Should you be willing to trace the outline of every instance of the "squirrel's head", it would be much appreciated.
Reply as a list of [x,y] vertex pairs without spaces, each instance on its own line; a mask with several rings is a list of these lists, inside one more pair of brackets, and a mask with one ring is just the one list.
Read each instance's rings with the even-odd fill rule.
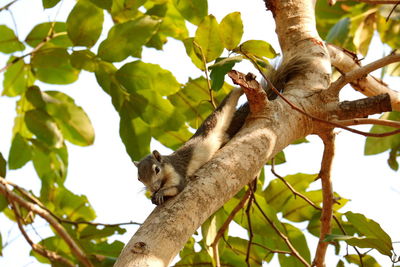
[[159,190],[162,186],[164,174],[163,165],[163,156],[155,149],[151,154],[147,156],[140,161],[133,161],[138,170],[138,180],[144,184],[147,188],[149,190],[153,193]]

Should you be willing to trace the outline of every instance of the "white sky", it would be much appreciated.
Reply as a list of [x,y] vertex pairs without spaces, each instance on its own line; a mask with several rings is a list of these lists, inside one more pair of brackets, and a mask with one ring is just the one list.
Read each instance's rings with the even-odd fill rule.
[[[99,216],[96,221],[106,223],[115,223],[131,221],[142,222],[154,207],[143,193],[143,185],[136,180],[136,169],[131,162],[119,137],[119,118],[112,105],[109,96],[104,93],[97,84],[93,74],[82,72],[79,81],[71,85],[61,87],[47,84],[40,85],[42,90],[60,89],[75,99],[77,104],[83,107],[91,119],[96,132],[95,145],[88,147],[78,147],[68,143],[69,159],[69,172],[66,186],[73,192],[86,195]],[[400,225],[396,223],[400,218],[397,207],[400,199],[400,174],[390,170],[386,163],[387,153],[367,157],[363,156],[364,137],[339,130],[333,176],[334,190],[344,197],[352,200],[342,209],[362,213],[378,222],[391,236],[394,241],[400,241]],[[219,21],[229,12],[240,11],[245,28],[245,35],[242,40],[255,39],[267,40],[278,50],[271,13],[265,11],[263,1],[218,0],[209,2],[209,12],[215,15]],[[186,82],[189,76],[196,77],[201,74],[185,56],[183,45],[171,39],[162,52],[152,50],[144,50],[143,61],[160,64],[164,68],[172,71],[181,83]],[[285,150],[288,163],[276,167],[281,175],[293,174],[298,172],[311,173],[318,173],[322,152],[322,143],[315,137],[308,137],[311,143],[303,145],[293,146]],[[43,266],[28,256],[30,247],[20,235],[17,226],[1,215],[0,220],[0,229],[4,242],[10,243],[3,251],[4,257],[0,257],[0,266]],[[44,12],[41,8],[41,0],[21,0],[12,7],[20,39],[24,39],[34,25],[41,21],[53,21],[54,12]],[[11,138],[11,130],[15,113],[15,99],[0,96],[0,150],[7,159]],[[30,163],[21,169],[8,172],[7,178],[20,185],[37,193],[39,189],[39,180]],[[64,20],[75,1],[65,0],[62,11],[58,15],[59,20]],[[0,24],[6,24],[14,28],[9,12],[0,12]],[[344,88],[343,99],[354,99],[363,97],[349,88]],[[138,227],[129,226],[126,235],[116,238],[126,243]],[[368,59],[370,61],[381,56],[382,49],[377,43],[373,49],[380,52]],[[336,265],[338,258],[329,256],[327,266]],[[389,266],[390,262],[380,256],[379,262],[385,266]],[[0,54],[0,67],[4,66],[7,58]],[[160,148],[154,141],[152,146],[166,153],[167,149]],[[28,226],[29,232],[36,241],[40,240]],[[241,71],[252,71],[247,66],[237,67]],[[36,230],[45,238],[46,234],[40,227]],[[11,0],[0,0],[1,7]],[[310,245],[311,254],[314,255],[314,246]],[[396,80],[392,78],[392,85],[396,85]],[[368,125],[359,129],[368,130]],[[181,62],[175,62],[178,55]],[[267,179],[274,178],[268,174]]]

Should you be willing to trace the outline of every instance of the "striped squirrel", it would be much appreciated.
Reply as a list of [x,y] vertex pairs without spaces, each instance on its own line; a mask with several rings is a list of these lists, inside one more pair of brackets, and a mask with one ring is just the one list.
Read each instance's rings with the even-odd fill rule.
[[173,197],[182,191],[186,184],[188,177],[192,176],[195,172],[199,168],[212,158],[219,148],[230,140],[227,134],[227,130],[235,113],[238,100],[243,93],[242,89],[236,88],[229,93],[211,115],[208,116],[195,133],[186,143],[170,155],[163,156],[156,150],[138,162],[133,162],[138,169],[138,178],[147,188],[152,194],[152,203],[158,205],[164,202],[166,197]]
[[[162,204],[167,197],[173,197],[182,191],[187,182],[187,177],[191,176],[203,165],[212,158],[215,153],[239,131],[250,111],[248,103],[246,103],[236,110],[236,106],[239,98],[243,92],[240,88],[235,88],[221,103],[217,108],[201,125],[192,137],[182,146],[170,155],[163,156],[156,150],[138,162],[133,162],[138,169],[138,178],[147,188],[152,194],[152,203],[158,205]],[[267,73],[272,84],[282,93],[285,83],[286,83],[295,76],[304,72],[307,68],[307,62],[303,59],[297,57],[292,60],[283,62],[276,70],[272,68]],[[273,100],[278,96],[265,81],[261,83],[266,92],[269,100]]]

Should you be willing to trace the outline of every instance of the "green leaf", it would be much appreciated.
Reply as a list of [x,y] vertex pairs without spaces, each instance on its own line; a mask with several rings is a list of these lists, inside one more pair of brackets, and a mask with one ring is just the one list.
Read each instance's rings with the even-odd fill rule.
[[60,0],[42,0],[43,8],[44,8],[46,9],[51,8],[57,5]]
[[372,13],[365,17],[365,18],[359,25],[355,33],[354,37],[353,42],[356,47],[358,52],[365,56],[367,54],[370,42],[371,42],[375,28],[375,22],[376,18],[375,13]]
[[26,98],[33,107],[38,108],[44,108],[46,104],[44,100],[43,101],[43,97],[39,87],[35,86],[30,86],[32,87],[29,87],[25,95]]
[[348,37],[349,29],[350,19],[346,17],[338,21],[329,31],[326,37],[326,41],[337,45],[342,45]]
[[95,135],[93,127],[88,116],[82,108],[76,105],[74,100],[66,94],[56,91],[47,91],[44,93],[46,102],[46,110],[53,118],[57,123],[65,139],[72,143],[76,145],[85,146],[93,144]]
[[[371,155],[381,153],[392,148],[400,146],[400,135],[393,135],[387,137],[379,138],[367,137],[365,145],[364,154],[367,155]],[[400,112],[396,111],[391,111],[393,112],[383,114],[380,118],[381,119],[400,121]],[[376,125],[371,128],[370,133],[380,133],[392,131],[393,129],[389,127],[385,126]]]
[[66,49],[62,48],[54,48],[51,47],[47,48],[43,48],[36,52],[32,57],[31,64],[35,73],[36,77],[41,81],[46,83],[57,84],[69,84],[74,82],[78,79],[79,71],[71,66],[70,61],[70,57]]
[[5,53],[12,53],[18,51],[23,51],[25,48],[24,44],[20,42],[15,34],[11,29],[4,25],[0,25],[0,52]]
[[54,188],[54,184],[62,185],[64,183],[66,175],[68,163],[68,153],[65,144],[59,149],[50,148],[39,141],[31,138],[32,148],[32,159],[34,167],[38,175],[42,180],[42,199],[45,200],[51,195],[50,188]]
[[121,23],[131,20],[137,17],[138,14],[140,14],[139,7],[143,5],[146,1],[147,0],[114,0],[112,1],[111,12],[112,18],[114,22]]
[[399,163],[397,162],[397,158],[400,154],[400,144],[399,146],[392,149],[391,150],[389,154],[388,163],[389,166],[392,170],[397,171],[399,168]]
[[[247,253],[248,245],[248,240],[237,237],[228,236],[230,238],[226,241],[229,245],[229,249],[225,249],[220,257],[221,259],[222,266],[226,265],[228,266],[241,267],[245,266],[242,264],[245,263]],[[260,249],[256,246],[252,246],[250,252],[249,256],[249,260],[250,266],[262,266],[262,263],[265,256],[265,250]]]
[[189,131],[187,127],[183,126],[177,131],[171,131],[162,129],[157,127],[152,127],[151,132],[152,136],[158,141],[165,146],[171,149],[176,150],[188,140],[190,139],[190,138],[193,134]]
[[22,94],[28,86],[32,85],[35,80],[30,70],[29,65],[25,64],[25,63],[22,59],[18,59],[13,57],[11,57],[8,63],[11,64],[7,69],[4,74],[3,87],[4,88],[2,94],[7,96],[12,97]]
[[389,235],[381,228],[379,224],[372,220],[367,218],[362,214],[354,213],[350,212],[346,212],[345,214],[348,220],[360,233],[368,238],[367,241],[370,239],[378,241],[379,247],[373,247],[379,250],[382,254],[390,256],[392,255],[391,251],[393,250],[392,241]]
[[276,52],[270,44],[264,41],[260,40],[250,40],[245,42],[240,45],[239,49],[235,49],[234,51],[238,53],[247,55],[251,56],[255,56],[259,58],[263,58],[265,57],[269,58],[273,58],[277,56]]
[[[3,245],[1,233],[0,234],[0,256],[3,256],[2,249],[3,249]],[[1,198],[5,198],[2,196],[0,196],[0,204],[1,202]],[[1,208],[0,206],[0,210],[1,212]]]
[[[210,62],[214,60],[220,56],[224,48],[220,38],[219,31],[219,26],[217,21],[213,15],[207,15],[197,28],[194,39],[195,45],[195,51],[201,59],[203,55],[206,62]],[[196,44],[201,48],[201,51],[197,51],[199,50]]]
[[[2,154],[1,152],[0,154],[0,177],[5,178],[6,176],[6,172],[7,168],[6,167],[7,163]],[[1,210],[1,206],[0,208]]]
[[114,77],[114,75],[117,70],[117,68],[111,63],[103,61],[100,61],[97,66],[97,68],[95,72],[96,79],[98,83],[104,91],[108,94],[110,94],[111,88],[113,83]]
[[72,40],[73,44],[77,46],[81,46],[92,47],[97,41],[100,36],[102,29],[104,18],[103,10],[90,2],[90,1],[81,0],[77,2],[67,18],[67,29],[69,38]]
[[195,66],[201,70],[205,71],[205,67],[203,62],[198,56],[195,52],[195,47],[193,43],[194,42],[194,38],[188,38],[183,40],[184,46],[185,46],[185,50],[187,54],[190,58],[192,62]]
[[124,229],[118,226],[106,226],[100,229],[99,230],[100,226],[94,225],[85,225],[79,234],[79,238],[82,239],[93,240],[100,241],[106,237],[113,236],[111,235],[118,234],[123,234],[127,231]]
[[129,93],[133,93],[137,92],[141,90],[151,90],[163,96],[171,95],[175,93],[180,90],[180,85],[172,74],[172,73],[166,70],[155,64],[145,63],[141,61],[136,61],[134,62],[128,63],[121,67],[116,73],[116,77],[119,82],[124,86]]
[[[293,197],[293,193],[290,190],[282,181],[278,179],[273,179],[269,184],[263,193],[264,197],[268,204],[278,211],[280,212],[290,198]],[[283,178],[297,191],[301,193],[305,192],[305,191],[313,181],[317,178],[316,174],[311,175],[299,173],[294,175],[289,175]]]
[[201,231],[202,233],[204,246],[210,257],[213,258],[213,250],[211,246],[214,241],[217,234],[220,229],[226,220],[228,216],[228,214],[221,207],[216,213],[211,216],[205,221],[201,227]]
[[241,40],[243,33],[243,25],[240,12],[234,12],[225,16],[222,20],[219,26],[219,30],[221,37],[222,42],[225,48],[229,50],[232,50],[238,46]]
[[143,16],[133,20],[113,26],[109,32],[107,39],[102,42],[99,47],[98,54],[104,60],[112,62],[118,62],[127,58],[128,56],[141,57],[142,46],[146,44],[157,31],[161,21],[148,16]]
[[23,167],[26,163],[32,159],[32,149],[27,140],[18,133],[13,138],[10,150],[8,159],[8,163],[9,169],[17,169]]
[[99,60],[97,59],[95,54],[89,50],[78,50],[80,51],[75,51],[70,55],[71,64],[74,68],[79,69],[83,69],[88,71],[91,72],[98,70]]
[[66,48],[73,45],[67,34],[67,27],[65,22],[47,22],[45,23],[37,24],[31,31],[26,38],[25,42],[32,47],[36,47],[46,39],[46,38],[51,37],[51,39],[47,42],[58,47],[62,47]]
[[160,95],[153,91],[147,90],[142,90],[137,92],[137,94],[130,94],[130,105],[133,111],[142,118],[142,120],[151,126],[161,128],[165,130],[177,131],[183,126],[184,122],[184,118],[182,114],[170,103],[170,101],[164,98]]
[[37,138],[46,144],[53,147],[58,148],[62,147],[63,141],[63,136],[54,119],[50,116],[44,111],[40,109],[34,109],[26,112],[25,115],[25,122],[28,128],[32,133],[36,135]]
[[199,24],[208,13],[208,5],[207,0],[198,0],[194,1],[190,0],[173,0],[173,3],[182,16],[187,20],[192,23],[196,25],[200,25]]
[[211,66],[210,65],[211,72],[210,76],[212,81],[211,88],[215,91],[217,91],[222,88],[223,84],[224,84],[225,76],[233,67],[236,63],[240,62],[242,58],[240,57],[233,57],[231,58],[221,58],[217,59],[215,64]]
[[[281,151],[279,152],[275,155],[273,159],[274,159],[274,165],[277,165],[282,164],[286,162],[285,154],[284,151]],[[266,163],[268,165],[272,165],[272,160],[271,160]]]
[[[350,263],[356,264],[356,265],[360,266],[377,267],[381,267],[381,265],[371,256],[367,254],[358,255],[354,255],[350,254],[344,256],[346,260]],[[362,263],[360,260],[360,255],[362,258]]]
[[373,248],[377,249],[380,253],[386,255],[390,257],[392,255],[391,251],[386,249],[388,248],[382,244],[382,241],[376,238],[368,237],[356,237],[344,235],[327,235],[324,241],[328,242],[335,241],[345,241],[348,245],[352,246],[356,246],[362,248]]
[[[290,224],[284,224],[284,226],[286,230],[286,236],[288,237],[292,244],[302,257],[309,263],[310,263],[311,259],[311,257],[309,249],[304,235],[302,231],[299,229]],[[305,265],[295,257],[291,256],[292,255],[279,254],[278,257],[281,266],[289,266],[294,267],[298,266],[300,267]]]
[[131,158],[133,162],[139,160],[150,153],[150,145],[151,137],[150,130],[147,124],[141,119],[139,117],[133,116],[132,117],[133,113],[130,108],[128,102],[121,107],[119,112],[121,120],[120,121],[120,135],[125,147],[128,154]]
[[92,3],[103,9],[107,9],[107,10],[111,9],[112,3],[114,1],[110,0],[90,0]]

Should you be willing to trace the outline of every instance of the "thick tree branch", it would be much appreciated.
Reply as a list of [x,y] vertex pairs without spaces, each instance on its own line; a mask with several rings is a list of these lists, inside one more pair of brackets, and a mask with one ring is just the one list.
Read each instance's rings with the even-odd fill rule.
[[7,181],[2,177],[0,177],[0,193],[1,193],[28,210],[38,215],[48,222],[54,229],[57,233],[67,244],[71,250],[71,251],[84,266],[88,267],[92,267],[92,264],[86,255],[64,228],[53,216],[44,209],[29,202],[24,199],[10,190],[7,186]]
[[333,213],[334,197],[331,179],[331,172],[334,154],[334,146],[335,134],[331,131],[330,131],[324,135],[320,135],[324,143],[324,151],[319,176],[321,179],[323,199],[323,206],[320,221],[321,219],[321,223],[320,236],[313,265],[320,267],[325,266],[325,255],[329,243],[324,241],[326,235],[331,233],[331,224]]
[[[400,93],[387,87],[385,83],[370,75],[365,76],[367,77],[362,77],[350,83],[353,88],[358,91],[367,96],[374,96],[382,94],[389,94],[391,100],[392,110],[400,111]],[[338,47],[331,44],[326,44],[330,55],[331,61],[333,66],[338,69],[342,73],[347,73],[356,70],[360,68],[359,61],[355,55],[348,51]]]

